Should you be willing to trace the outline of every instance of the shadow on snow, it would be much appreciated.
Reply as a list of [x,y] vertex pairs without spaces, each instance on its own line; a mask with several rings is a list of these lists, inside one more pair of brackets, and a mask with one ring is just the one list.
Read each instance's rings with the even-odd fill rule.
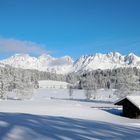
[[102,109],[105,111],[114,115],[122,116],[123,112],[122,113],[122,109],[114,108],[110,108],[112,109]]
[[[68,139],[73,140],[82,140],[101,139],[105,140],[112,139],[118,139],[116,140],[125,139],[129,139],[131,140],[140,138],[140,128],[124,126],[122,125],[118,125],[110,123],[98,121],[92,121],[79,119],[69,118],[57,116],[43,116],[27,114],[17,113],[0,113],[0,140],[5,140],[6,138],[12,140],[18,139],[19,140],[31,139],[38,140],[47,140],[49,139],[64,140]],[[20,135],[20,137],[16,138],[15,134],[16,135]],[[13,135],[11,134],[13,131]]]
[[58,100],[63,100],[74,101],[85,102],[98,103],[112,104],[115,102],[112,101],[106,101],[93,99],[92,100],[86,99],[81,99],[67,98],[61,98],[51,97],[51,99]]

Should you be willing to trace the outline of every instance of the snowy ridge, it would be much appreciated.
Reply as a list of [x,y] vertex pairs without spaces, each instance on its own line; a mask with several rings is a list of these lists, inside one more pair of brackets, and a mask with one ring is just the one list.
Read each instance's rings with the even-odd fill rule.
[[45,54],[42,55],[37,58],[36,57],[32,57],[27,54],[17,54],[15,55],[10,57],[6,59],[0,61],[1,63],[10,65],[10,66],[18,68],[29,69],[36,69],[36,70],[49,72],[63,74],[68,73],[71,68],[73,64],[73,61],[71,57],[67,56],[66,56],[59,58],[53,58],[52,56]]
[[75,70],[75,72],[79,72],[95,70],[100,69],[104,70],[105,69],[113,69],[123,67],[135,67],[140,68],[140,57],[136,56],[135,54],[131,53],[125,56],[120,54],[121,53],[116,52],[112,53],[113,52],[105,54],[98,53],[94,55],[83,56],[75,62],[74,66]]
[[61,74],[66,74],[72,72],[79,72],[90,71],[100,69],[113,69],[123,67],[135,67],[140,68],[140,57],[139,57],[132,53],[129,54],[124,56],[117,52],[113,52],[105,54],[98,53],[94,55],[89,55],[81,56],[78,60],[74,62],[72,58],[70,56],[66,56],[59,58],[55,58],[47,54],[44,54],[38,57],[32,57],[27,54],[17,54],[6,59],[0,61],[0,63],[9,65],[13,67],[27,69],[36,69],[36,70],[49,72]]

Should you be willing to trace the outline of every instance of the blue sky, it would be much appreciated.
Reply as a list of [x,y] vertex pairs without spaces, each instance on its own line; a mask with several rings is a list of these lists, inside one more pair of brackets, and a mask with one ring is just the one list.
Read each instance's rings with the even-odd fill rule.
[[39,55],[44,52],[49,53],[55,57],[59,57],[65,55],[69,55],[76,59],[82,55],[86,54],[105,53],[115,51],[125,54],[130,52],[134,52],[135,54],[140,55],[140,0],[0,0],[0,58],[6,57],[15,53],[29,53],[33,55]]

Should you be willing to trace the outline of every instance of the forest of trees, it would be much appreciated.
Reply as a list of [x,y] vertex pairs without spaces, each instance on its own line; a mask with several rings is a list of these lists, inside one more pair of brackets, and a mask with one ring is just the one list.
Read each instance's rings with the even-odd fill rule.
[[110,70],[97,70],[86,73],[81,75],[80,78],[79,84],[79,88],[84,89],[98,89],[102,88],[109,89],[122,89],[126,88],[132,90],[140,90],[140,70],[134,67],[135,68],[121,68]]
[[135,68],[119,68],[111,70],[95,70],[90,72],[86,72],[80,75],[78,73],[75,77],[74,75],[76,74],[72,74],[68,75],[69,78],[67,79],[70,79],[71,84],[73,84],[75,88],[83,89],[85,90],[85,94],[88,100],[92,96],[96,96],[96,90],[103,88],[104,89],[116,89],[114,93],[116,96],[120,98],[130,94],[132,94],[136,91],[140,91],[140,69],[138,69],[134,67]]
[[67,75],[55,74],[53,73],[35,71],[31,70],[36,76],[38,80],[49,80],[64,81],[69,83],[74,86],[72,87],[77,89],[92,90],[96,91],[95,90],[103,88],[106,89],[117,89],[118,94],[119,93],[123,92],[124,94],[132,91],[136,91],[140,90],[140,69],[138,69],[135,67],[133,68],[129,67],[127,68],[119,68],[111,70],[100,70],[100,69],[88,72],[85,72],[81,74],[77,73],[71,73]]
[[17,93],[20,97],[26,94],[32,94],[33,91],[31,91],[35,88],[38,88],[39,84],[38,86],[38,80],[36,75],[30,71],[16,68],[13,68],[9,66],[4,66],[6,67],[0,67],[0,98],[5,98],[6,93],[9,92],[16,91]]
[[38,80],[47,80],[64,81],[69,83],[74,86],[71,88],[75,88],[82,89],[89,91],[90,90],[95,90],[103,88],[106,89],[117,89],[119,94],[125,94],[125,92],[140,90],[140,70],[134,67],[135,68],[121,68],[110,70],[96,70],[89,72],[84,72],[83,74],[75,73],[71,73],[67,75],[56,74],[54,73],[45,72],[34,70],[28,70],[10,67],[11,66],[7,66],[3,67],[0,67],[0,98],[3,98],[7,91],[15,91],[20,95],[25,95],[26,97],[26,93],[28,93],[32,94],[32,90],[39,87],[38,82]]

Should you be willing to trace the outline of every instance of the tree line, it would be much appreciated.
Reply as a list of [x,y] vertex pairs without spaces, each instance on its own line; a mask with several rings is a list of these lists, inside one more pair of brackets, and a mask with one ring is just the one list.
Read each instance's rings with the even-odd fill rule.
[[70,88],[72,88],[88,90],[95,90],[103,88],[106,89],[113,89],[134,91],[135,90],[140,90],[140,69],[128,67],[126,68],[120,68],[109,70],[100,70],[100,69],[82,73],[83,74],[77,73],[70,73],[66,75],[59,74],[46,72],[35,70],[31,70],[16,68],[7,65],[4,67],[0,67],[0,98],[3,98],[4,94],[9,91],[18,91],[18,93],[25,94],[30,91],[31,93],[31,89],[37,88],[39,87],[38,82],[40,80],[47,80],[64,81],[69,83],[74,86]]

